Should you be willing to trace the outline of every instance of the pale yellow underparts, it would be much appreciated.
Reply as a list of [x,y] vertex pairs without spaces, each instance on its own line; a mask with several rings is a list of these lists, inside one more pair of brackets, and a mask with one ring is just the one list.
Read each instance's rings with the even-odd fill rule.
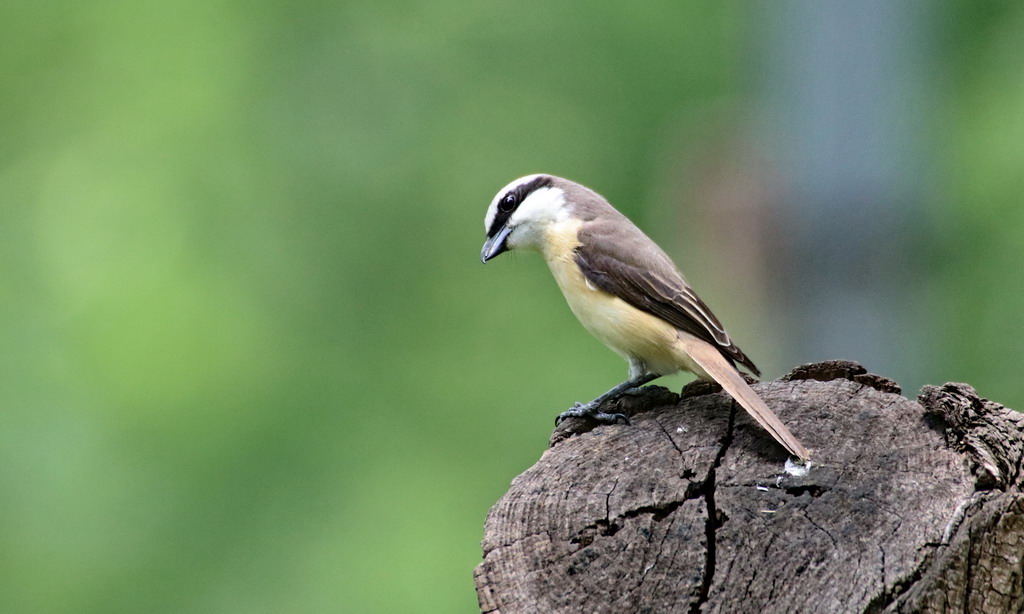
[[574,260],[574,249],[580,244],[577,238],[581,220],[571,218],[550,224],[547,229],[541,251],[570,308],[582,325],[603,343],[628,361],[632,359],[641,362],[648,372],[665,375],[684,370],[694,373],[703,379],[713,379],[692,360],[683,348],[679,335],[687,335],[662,319],[634,307],[623,300],[594,286],[587,281]]

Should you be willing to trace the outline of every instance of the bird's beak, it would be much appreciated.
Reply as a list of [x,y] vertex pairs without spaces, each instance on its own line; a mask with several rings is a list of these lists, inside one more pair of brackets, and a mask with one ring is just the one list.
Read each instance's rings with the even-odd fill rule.
[[508,225],[504,225],[494,236],[487,238],[481,251],[481,260],[484,263],[493,258],[508,250],[507,239],[512,229]]

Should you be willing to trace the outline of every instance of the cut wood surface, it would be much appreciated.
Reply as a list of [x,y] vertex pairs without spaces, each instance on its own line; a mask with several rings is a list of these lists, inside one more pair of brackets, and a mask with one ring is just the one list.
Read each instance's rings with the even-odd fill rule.
[[925,387],[916,401],[902,397],[897,384],[848,361],[803,365],[779,380],[754,385],[755,390],[813,453],[809,469],[787,463],[787,453],[716,386],[698,381],[677,394],[656,386],[614,402],[608,411],[627,413],[632,425],[597,426],[582,419],[568,419],[552,433],[551,444],[535,465],[516,478],[486,518],[482,561],[475,573],[481,611],[490,613],[605,612],[1024,612],[1024,415],[981,398],[966,383]]

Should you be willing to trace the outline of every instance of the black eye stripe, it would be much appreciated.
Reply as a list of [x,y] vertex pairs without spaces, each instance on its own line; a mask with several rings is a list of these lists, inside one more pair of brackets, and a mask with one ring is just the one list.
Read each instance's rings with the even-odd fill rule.
[[553,186],[553,181],[550,176],[542,175],[530,181],[517,186],[505,194],[497,204],[497,213],[487,234],[488,237],[494,236],[505,224],[511,215],[526,198],[530,194],[538,189]]

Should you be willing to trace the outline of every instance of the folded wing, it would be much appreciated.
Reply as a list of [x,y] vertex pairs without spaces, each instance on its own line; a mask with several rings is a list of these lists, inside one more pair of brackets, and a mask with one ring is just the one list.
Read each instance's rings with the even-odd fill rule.
[[607,223],[592,221],[582,225],[579,234],[580,244],[575,253],[576,262],[588,281],[595,286],[620,298],[635,307],[659,317],[680,329],[712,344],[732,364],[739,363],[756,375],[761,375],[756,366],[732,341],[717,318],[689,286],[663,251],[631,223],[614,225],[615,235],[611,234]]

